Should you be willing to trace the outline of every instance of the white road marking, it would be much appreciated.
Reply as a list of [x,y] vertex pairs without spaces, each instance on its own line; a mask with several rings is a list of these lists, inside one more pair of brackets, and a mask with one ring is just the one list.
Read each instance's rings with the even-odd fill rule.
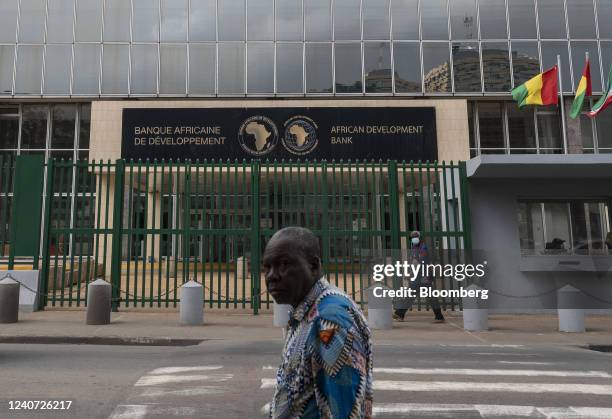
[[477,353],[472,353],[475,355],[483,355],[488,356],[492,355],[499,356],[540,356],[536,354],[526,353],[512,353],[492,352],[479,352]]
[[218,370],[223,368],[223,366],[217,365],[212,365],[210,366],[204,366],[182,367],[172,367],[158,368],[149,372],[148,375],[163,374],[171,374],[189,372],[205,371]]
[[540,362],[520,361],[496,361],[497,363],[506,364],[510,364],[515,365],[513,364],[524,365],[546,365],[563,364],[567,364],[564,362],[559,362],[555,363],[549,362]]
[[279,368],[277,367],[276,367],[268,365],[269,366],[263,366],[262,369],[265,370],[276,370]]
[[115,409],[113,413],[109,417],[109,419],[139,419],[144,418],[147,412],[148,406],[146,405],[118,405]]
[[438,368],[431,368],[427,369],[421,368],[399,368],[374,368],[374,373],[397,374],[428,375],[453,375],[476,376],[526,376],[533,377],[537,376],[560,377],[605,378],[612,378],[612,374],[602,371],[565,371],[543,370],[518,370],[496,369],[460,369]]
[[196,387],[179,390],[153,389],[146,389],[142,394],[141,392],[140,397],[154,397],[177,396],[181,397],[186,396],[198,396],[218,394],[222,394],[226,391],[223,387],[213,386],[203,386],[199,387]]
[[186,375],[182,376],[172,375],[161,375],[143,376],[133,385],[136,387],[156,385],[174,383],[196,381],[205,381],[220,382],[227,381],[233,378],[233,374],[212,374],[208,375]]

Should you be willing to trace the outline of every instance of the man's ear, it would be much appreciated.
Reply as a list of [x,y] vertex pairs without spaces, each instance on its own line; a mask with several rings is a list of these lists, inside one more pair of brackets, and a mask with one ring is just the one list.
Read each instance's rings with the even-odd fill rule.
[[313,274],[317,279],[321,276],[322,266],[320,257],[316,256],[311,257],[310,266],[311,271]]

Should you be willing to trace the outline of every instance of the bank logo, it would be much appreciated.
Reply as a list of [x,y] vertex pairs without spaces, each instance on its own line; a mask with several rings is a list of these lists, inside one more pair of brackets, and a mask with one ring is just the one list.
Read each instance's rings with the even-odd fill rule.
[[290,152],[297,155],[305,155],[310,153],[317,147],[318,143],[317,131],[318,127],[316,123],[310,118],[303,116],[295,116],[286,121],[284,125],[285,129],[282,141],[285,148]]
[[272,119],[262,116],[253,116],[244,121],[240,127],[238,134],[238,139],[241,146],[246,152],[254,156],[262,156],[271,152],[276,146],[278,142],[278,130]]

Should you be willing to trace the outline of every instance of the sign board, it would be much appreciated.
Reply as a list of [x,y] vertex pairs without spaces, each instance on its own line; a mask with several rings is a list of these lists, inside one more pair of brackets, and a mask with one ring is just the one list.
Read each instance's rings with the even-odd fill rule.
[[434,107],[408,108],[387,107],[383,108],[322,108],[177,108],[161,109],[129,108],[123,110],[122,157],[128,159],[189,159],[193,160],[216,159],[290,159],[315,160],[366,159],[432,161],[437,159],[435,112]]

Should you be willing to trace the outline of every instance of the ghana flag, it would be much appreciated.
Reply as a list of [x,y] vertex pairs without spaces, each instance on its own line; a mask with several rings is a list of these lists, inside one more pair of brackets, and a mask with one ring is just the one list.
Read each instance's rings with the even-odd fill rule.
[[517,101],[519,108],[529,105],[554,105],[558,103],[558,74],[556,65],[543,73],[537,75],[528,81],[512,90],[512,95],[515,101]]
[[608,106],[612,104],[612,66],[611,66],[609,74],[607,86],[603,96],[594,104],[593,109],[589,112],[587,112],[587,116],[593,118],[597,116],[601,112],[607,108]]
[[574,119],[578,117],[582,109],[585,98],[592,95],[591,79],[590,74],[590,64],[587,58],[585,65],[582,76],[578,85],[576,92],[575,98],[572,105],[570,113],[570,117]]

